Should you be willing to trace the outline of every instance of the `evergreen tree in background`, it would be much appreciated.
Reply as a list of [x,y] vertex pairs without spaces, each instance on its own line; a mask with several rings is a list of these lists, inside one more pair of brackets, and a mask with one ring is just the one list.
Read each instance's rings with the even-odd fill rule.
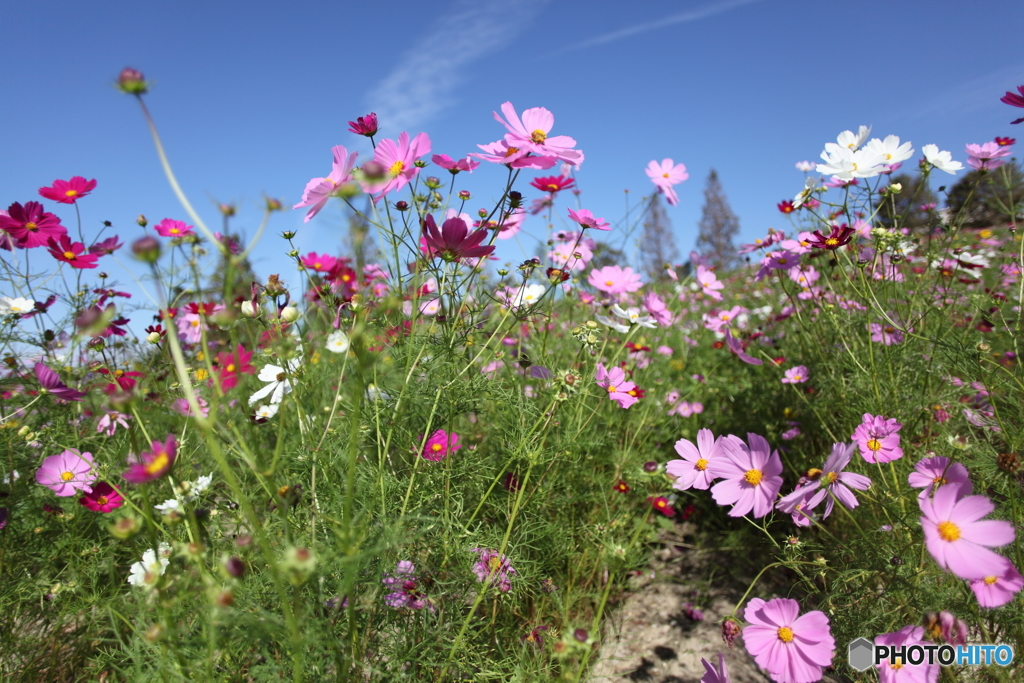
[[732,211],[723,191],[716,171],[711,168],[707,181],[704,193],[705,200],[699,225],[699,232],[696,244],[696,251],[706,258],[710,265],[721,270],[726,270],[738,264],[737,248],[733,243],[733,238],[739,234],[740,228],[738,218]]
[[650,282],[668,279],[665,269],[665,264],[674,264],[679,258],[679,253],[675,243],[673,228],[662,201],[661,194],[654,194],[650,203],[641,238],[641,267]]
[[936,215],[934,210],[930,212],[921,209],[922,205],[938,203],[938,198],[921,176],[917,175],[900,174],[891,178],[890,184],[900,184],[902,188],[899,194],[891,195],[884,200],[878,211],[877,220],[882,226],[915,229],[929,226]]
[[1016,215],[1019,221],[1024,211],[1024,174],[1018,161],[1013,159],[1001,167],[991,170],[974,170],[964,176],[948,191],[947,204],[953,220],[962,213],[964,218],[963,225],[970,228],[983,228],[1003,226],[1008,223],[1011,215]]

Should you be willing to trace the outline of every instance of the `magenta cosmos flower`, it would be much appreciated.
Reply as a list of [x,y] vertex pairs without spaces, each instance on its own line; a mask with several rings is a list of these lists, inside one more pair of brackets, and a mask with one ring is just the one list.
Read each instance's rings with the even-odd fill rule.
[[488,549],[480,548],[474,548],[470,551],[477,553],[479,558],[472,568],[479,582],[488,582],[492,586],[497,588],[502,592],[509,592],[511,588],[510,577],[516,574],[516,570],[512,567],[508,558],[504,555]]
[[332,147],[333,160],[331,173],[326,177],[310,179],[303,192],[302,200],[293,206],[293,210],[307,206],[311,207],[304,218],[304,222],[308,222],[323,209],[331,195],[335,192],[339,185],[351,179],[351,173],[358,155],[355,151],[349,154],[345,147],[340,145]]
[[583,152],[571,148],[577,143],[573,138],[566,136],[548,136],[554,124],[554,115],[544,107],[525,109],[521,121],[511,102],[505,102],[500,108],[508,121],[504,120],[497,112],[493,113],[496,120],[507,128],[510,132],[505,135],[505,141],[511,146],[526,150],[538,156],[555,158],[576,166],[580,165],[584,159]]
[[60,379],[57,373],[41,362],[36,362],[34,368],[35,374],[42,388],[47,392],[62,400],[73,401],[81,401],[86,395],[86,393],[67,387]]
[[851,437],[857,444],[864,460],[869,463],[886,463],[900,458],[904,455],[900,445],[900,435],[897,433],[903,425],[894,418],[887,418],[864,413],[862,424],[857,427]]
[[376,114],[372,112],[364,116],[357,117],[356,121],[349,121],[350,128],[347,130],[355,134],[369,137],[373,137],[378,131],[378,119]]
[[974,580],[1001,573],[1005,567],[1005,559],[988,548],[1006,545],[1014,541],[1015,533],[1012,523],[1002,520],[982,520],[996,508],[987,497],[979,495],[960,497],[960,486],[941,486],[931,498],[921,496],[919,503],[923,515],[920,519],[924,533],[926,546],[938,565],[963,579]]
[[948,458],[941,456],[935,456],[920,460],[915,466],[915,470],[908,475],[908,482],[911,487],[923,489],[919,497],[927,497],[940,487],[947,485],[959,486],[959,495],[963,496],[971,493],[972,487],[966,467],[962,464],[953,462]]
[[1012,601],[1016,593],[1024,587],[1024,578],[1011,562],[1006,560],[1001,572],[997,572],[980,579],[971,581],[970,586],[981,606],[988,608],[996,608],[1004,605]]
[[380,177],[368,177],[361,183],[365,192],[375,195],[372,199],[376,202],[389,193],[400,190],[418,174],[420,169],[415,164],[416,160],[431,151],[431,142],[426,133],[419,133],[410,141],[408,133],[402,131],[397,142],[387,138],[377,144],[373,160],[382,171]]
[[737,355],[740,360],[748,364],[755,365],[762,365],[763,361],[750,355],[745,352],[742,342],[733,336],[729,327],[725,327],[724,330],[726,344],[731,352]]
[[79,499],[79,503],[90,510],[102,513],[109,513],[123,505],[124,500],[120,493],[109,484],[104,481],[92,487],[92,490],[84,495]]
[[708,466],[711,477],[725,479],[711,489],[712,496],[719,505],[734,505],[728,515],[735,517],[743,516],[753,511],[755,518],[763,517],[771,511],[783,481],[781,474],[783,468],[778,451],[772,451],[766,439],[749,432],[746,445],[738,437],[732,443],[733,447],[723,450],[722,457],[711,460]]
[[[1016,87],[1020,94],[1014,93],[1011,91],[1007,91],[1000,101],[1006,104],[1017,107],[1024,108],[1024,85]],[[1011,124],[1018,124],[1024,121],[1024,117],[1011,122]]]
[[716,439],[710,429],[699,429],[696,445],[687,439],[680,439],[675,444],[675,450],[682,458],[668,461],[665,469],[666,473],[676,478],[673,487],[679,490],[686,490],[692,488],[703,490],[710,488],[713,478],[708,468],[710,462],[723,456],[724,449],[737,447],[732,440],[742,443],[736,436],[720,436]]
[[88,251],[83,243],[71,241],[67,234],[59,236],[59,242],[51,238],[48,242],[48,251],[55,259],[67,263],[74,268],[79,269],[96,268],[99,256]]
[[[926,660],[920,664],[914,665],[906,661],[899,662],[895,665],[890,665],[887,659],[877,666],[879,673],[879,683],[934,683],[938,680],[939,670],[939,663],[928,664]],[[880,645],[892,647],[909,647],[915,645],[931,645],[924,640],[924,630],[922,626],[909,625],[896,632],[879,635],[874,640],[875,645]]]
[[54,491],[56,495],[63,497],[72,496],[78,491],[92,491],[90,484],[96,479],[96,474],[93,469],[93,458],[91,453],[82,453],[75,449],[66,449],[62,453],[46,458],[36,472],[36,481]]
[[779,598],[766,602],[759,598],[752,598],[744,610],[744,618],[750,624],[742,630],[746,647],[759,666],[768,671],[771,678],[779,683],[813,683],[821,679],[824,667],[831,666],[835,650],[835,642],[831,635],[829,621],[825,614],[820,611],[813,611],[800,615],[800,605],[796,600]]
[[461,448],[458,435],[454,432],[449,433],[442,429],[437,429],[426,442],[421,454],[423,458],[432,461],[440,461]]
[[16,242],[20,248],[33,248],[46,245],[51,238],[58,238],[66,233],[66,229],[61,225],[58,217],[53,214],[43,211],[41,203],[30,201],[23,206],[19,203],[14,203],[10,205],[5,215],[0,214],[0,228],[8,233]]
[[584,229],[589,228],[606,231],[612,230],[610,226],[603,218],[595,218],[590,210],[582,209],[577,212],[570,208],[568,211],[570,218],[577,223]]
[[621,408],[627,409],[639,400],[635,395],[628,393],[636,388],[635,383],[625,380],[625,371],[619,367],[614,367],[610,370],[606,370],[605,366],[599,362],[596,367],[595,378],[598,384],[607,391],[609,399],[618,403]]
[[439,256],[447,262],[458,262],[463,258],[478,258],[490,255],[496,248],[492,245],[480,245],[488,236],[487,230],[481,229],[470,232],[466,222],[461,218],[457,216],[446,219],[439,230],[432,215],[428,214],[424,221],[424,235],[428,252],[432,257]]
[[306,256],[302,257],[301,262],[306,269],[321,273],[328,273],[334,269],[338,262],[336,258],[327,254],[320,254],[313,252],[309,252]]
[[784,376],[781,380],[782,383],[793,384],[803,383],[807,381],[809,377],[809,372],[806,366],[800,365],[801,366],[796,366],[785,371]]
[[165,237],[182,237],[194,235],[193,226],[187,224],[182,221],[174,220],[175,219],[165,218],[153,227],[159,235]]
[[674,207],[678,204],[678,196],[672,186],[686,181],[689,176],[685,165],[681,163],[675,164],[671,158],[664,158],[660,164],[655,160],[650,161],[645,171],[659,192],[666,195],[667,202]]
[[78,198],[86,196],[96,187],[97,183],[95,179],[86,181],[82,176],[75,176],[68,180],[55,180],[51,186],[39,188],[39,194],[43,197],[60,203],[71,204],[75,203]]
[[168,435],[166,442],[152,441],[152,451],[142,453],[138,456],[130,458],[129,469],[121,475],[131,483],[139,484],[154,480],[167,474],[172,467],[176,456],[176,441],[174,435]]
[[598,290],[611,294],[620,294],[638,291],[642,286],[641,277],[630,267],[623,268],[616,265],[612,265],[590,271],[587,281]]

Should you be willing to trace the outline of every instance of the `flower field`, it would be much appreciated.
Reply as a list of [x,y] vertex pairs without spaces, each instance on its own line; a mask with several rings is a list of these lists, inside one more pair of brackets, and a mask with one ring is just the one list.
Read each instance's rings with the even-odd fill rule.
[[[583,681],[594,666],[606,621],[664,532],[685,521],[695,546],[730,553],[746,593],[704,654],[704,683],[730,681],[723,653],[745,651],[773,682],[1013,680],[1024,678],[1023,664],[883,664],[859,672],[847,663],[847,644],[862,636],[880,645],[1005,644],[1024,653],[1024,547],[1018,533],[1024,513],[1024,374],[1020,362],[1024,323],[1024,188],[1011,137],[966,144],[964,155],[860,128],[823,143],[820,162],[797,164],[807,182],[778,207],[788,225],[729,253],[697,253],[652,275],[607,245],[611,235],[637,227],[689,179],[685,165],[670,158],[650,161],[650,192],[628,221],[607,220],[580,204],[582,150],[545,107],[498,106],[492,141],[457,159],[437,152],[425,132],[382,136],[376,114],[356,117],[348,129],[373,143],[372,158],[335,145],[293,206],[309,221],[332,202],[348,206],[355,226],[348,253],[298,252],[294,233],[264,234],[283,204],[267,197],[263,223],[250,243],[230,231],[231,206],[221,206],[222,229],[213,232],[182,192],[145,100],[150,85],[140,72],[125,68],[117,84],[147,123],[181,214],[86,238],[81,225],[104,179],[58,179],[32,197],[6,197],[0,221],[0,674],[5,680],[194,681]],[[528,219],[549,226],[543,255],[502,266],[495,252]],[[258,240],[277,241],[292,270],[258,276],[247,259]],[[458,184],[470,172],[492,178],[497,202],[485,208]],[[966,184],[929,202],[929,184],[954,183],[971,173]],[[1002,102],[1024,108],[1024,85]],[[120,264],[132,277],[114,281]]]

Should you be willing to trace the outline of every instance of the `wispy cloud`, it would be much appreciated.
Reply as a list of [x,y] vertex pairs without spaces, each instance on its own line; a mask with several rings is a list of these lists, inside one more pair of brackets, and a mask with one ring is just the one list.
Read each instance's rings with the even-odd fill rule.
[[932,98],[915,104],[900,112],[899,116],[909,121],[938,117],[949,119],[954,116],[961,116],[1000,107],[1007,109],[1007,123],[1017,117],[1010,107],[1000,104],[998,100],[1008,90],[1014,90],[1019,83],[1021,74],[1024,70],[1024,63],[998,70],[977,78],[954,85],[939,92]]
[[722,2],[713,3],[700,8],[628,27],[567,46],[559,52],[581,49],[587,48],[612,42],[642,33],[660,29],[670,25],[692,22],[725,12],[737,7],[753,3],[760,0],[726,0]]
[[461,0],[405,53],[394,69],[367,96],[367,106],[377,113],[382,125],[390,135],[420,127],[432,117],[455,103],[450,95],[464,79],[465,67],[485,54],[491,54],[512,42],[529,24],[548,0]]

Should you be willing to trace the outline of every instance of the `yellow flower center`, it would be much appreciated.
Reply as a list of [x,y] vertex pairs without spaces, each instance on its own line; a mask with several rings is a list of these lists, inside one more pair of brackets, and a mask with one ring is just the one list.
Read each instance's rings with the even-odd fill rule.
[[405,163],[399,160],[394,162],[390,167],[389,172],[392,176],[396,176],[400,175],[403,171],[405,167]]
[[957,525],[949,521],[945,521],[938,524],[938,531],[941,538],[948,542],[953,542],[959,539],[961,535]]
[[866,444],[869,450],[876,452],[882,449],[882,444],[878,440],[874,439],[870,439]]
[[665,178],[669,178],[670,176],[670,174],[666,172],[667,173],[663,173],[663,177]]
[[70,251],[65,251],[63,254],[66,259],[73,260],[76,256],[74,252]]
[[230,363],[226,368],[227,372],[231,373],[236,371],[236,366],[234,363]]
[[436,453],[441,452],[439,451],[443,450],[443,446],[440,443],[436,443],[431,445],[431,450]]
[[702,471],[706,470],[708,463],[707,459],[701,458],[695,463],[695,470]]
[[169,462],[169,457],[166,452],[160,451],[162,452],[155,453],[153,458],[144,468],[147,474],[154,475],[159,473],[166,468]]
[[829,238],[825,240],[825,244],[829,246],[836,246],[840,243],[839,242],[837,238]]
[[791,642],[794,638],[794,634],[792,630],[788,627],[784,626],[779,628],[777,632],[779,638],[782,642],[787,643]]
[[837,472],[830,472],[824,477],[830,484],[835,483],[839,476]]
[[780,265],[784,265],[788,263],[788,260],[785,258],[780,258],[779,257],[778,262]]
[[320,269],[322,264],[319,261],[314,263],[314,269],[318,270]]
[[606,280],[605,283],[606,286],[613,286],[614,282],[610,280]]
[[97,498],[97,503],[100,505],[106,505],[108,502],[108,498],[105,496],[99,496],[101,497]]
[[197,319],[192,321],[191,320],[190,325],[193,327],[197,327],[200,325],[200,321]]
[[547,134],[544,130],[537,129],[532,132],[531,136],[531,140],[535,143],[539,144],[545,142]]
[[494,572],[498,571],[501,567],[501,562],[500,558],[496,556],[493,556],[488,560],[487,564],[490,571]]
[[902,661],[898,661],[894,663],[889,666],[894,670],[900,670],[903,666]]
[[74,479],[74,473],[70,471],[64,471],[60,476],[62,480],[66,482]]
[[77,190],[71,189],[70,189],[65,192],[65,196],[69,197],[73,197],[78,195],[78,194]]
[[176,235],[180,233],[180,230],[177,228],[172,228],[168,231],[173,235]]
[[520,151],[519,148],[515,147],[509,147],[506,152],[505,156],[507,157],[505,158],[512,156],[516,154]]
[[997,576],[986,576],[988,577],[984,577],[984,580],[985,584],[990,585],[994,584],[997,580]]
[[559,190],[560,189],[559,185],[558,185],[554,183],[549,183],[546,187],[549,191],[550,192],[555,192]]
[[35,231],[38,229],[38,225],[36,223],[32,222],[28,222],[24,226],[26,230]]
[[940,486],[945,484],[949,482],[942,476],[938,476],[933,479],[933,483],[939,486]]
[[610,393],[614,393],[618,390],[617,389],[614,385],[611,385],[607,387],[607,391]]
[[763,478],[763,474],[760,470],[752,469],[746,472],[744,476],[745,481],[751,485],[756,486],[760,484]]

